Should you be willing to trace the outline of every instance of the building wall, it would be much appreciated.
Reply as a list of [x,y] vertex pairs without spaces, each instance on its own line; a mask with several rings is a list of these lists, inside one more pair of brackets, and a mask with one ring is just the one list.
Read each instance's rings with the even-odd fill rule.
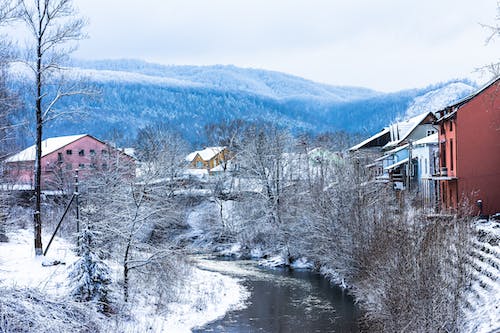
[[456,135],[457,141],[457,162],[456,173],[458,177],[458,191],[460,198],[465,197],[474,204],[480,198],[483,202],[484,214],[492,214],[500,212],[500,81],[498,81],[459,109],[457,113]]
[[203,160],[199,154],[197,154],[190,164],[192,168],[201,169],[207,169],[208,167],[208,161]]
[[[450,118],[440,123],[439,128],[439,148],[440,152],[439,159],[439,171],[441,175],[446,177],[455,178],[457,174],[456,148],[457,144],[456,136],[457,132],[456,127],[456,122],[454,117],[450,117]],[[441,209],[447,211],[455,211],[458,207],[458,191],[456,178],[451,180],[444,180],[440,181],[440,193]],[[446,173],[442,172],[446,169]]]
[[[132,158],[119,152],[111,147],[90,136],[85,136],[53,152],[42,157],[42,189],[62,189],[71,188],[74,183],[75,169],[79,170],[80,179],[84,180],[99,171],[105,171],[116,167],[118,158],[123,169],[121,171],[125,177],[135,177],[135,163]],[[34,178],[34,161],[24,161],[26,162],[9,163],[8,167],[11,180],[17,184],[33,184]]]
[[5,178],[9,183],[21,185],[29,185],[33,184],[34,178],[33,180],[34,161],[22,161],[24,162],[7,163],[5,171]]
[[408,136],[407,140],[405,140],[406,142],[409,140],[416,141],[426,137],[437,132],[437,129],[435,125],[431,124],[422,124],[418,126],[417,126],[412,133]]
[[456,177],[457,165],[457,153],[456,122],[454,116],[453,118],[448,119],[440,124],[439,140],[440,148],[440,168],[446,168],[447,176],[452,177]]
[[219,165],[228,158],[229,158],[227,149],[223,149],[222,151],[217,154],[209,160],[203,160],[199,154],[196,155],[190,163],[190,167],[192,168],[201,169],[211,169]]

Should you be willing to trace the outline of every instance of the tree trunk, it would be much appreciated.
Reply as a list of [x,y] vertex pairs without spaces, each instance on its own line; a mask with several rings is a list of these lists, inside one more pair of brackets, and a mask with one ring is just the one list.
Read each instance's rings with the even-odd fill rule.
[[35,173],[34,185],[35,195],[34,227],[34,232],[35,240],[34,238],[35,254],[38,256],[43,254],[41,234],[42,230],[41,211],[41,169],[42,147],[42,129],[43,125],[42,114],[42,95],[41,86],[42,88],[41,61],[42,56],[41,45],[42,41],[39,35],[37,49],[37,69],[36,78],[37,82],[36,109],[36,144]]
[[124,260],[123,283],[123,292],[124,302],[128,302],[129,296],[129,271],[130,269],[128,265],[128,260],[129,252],[131,244],[131,238],[129,238],[126,248],[124,256]]

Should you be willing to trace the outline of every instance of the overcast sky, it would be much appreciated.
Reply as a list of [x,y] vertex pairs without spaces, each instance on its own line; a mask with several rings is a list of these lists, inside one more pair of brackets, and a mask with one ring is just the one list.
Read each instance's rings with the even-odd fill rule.
[[[316,81],[338,85],[362,86],[384,91],[391,91],[422,86],[454,78],[470,77],[475,68],[499,59],[500,40],[485,46],[488,33],[479,23],[493,24],[496,13],[496,0],[341,0],[104,0],[74,0],[81,14],[89,19],[88,33],[89,39],[81,42],[76,57],[87,59],[134,58],[165,64],[179,64],[202,65],[225,64],[281,71]],[[486,80],[475,74],[474,80]]]

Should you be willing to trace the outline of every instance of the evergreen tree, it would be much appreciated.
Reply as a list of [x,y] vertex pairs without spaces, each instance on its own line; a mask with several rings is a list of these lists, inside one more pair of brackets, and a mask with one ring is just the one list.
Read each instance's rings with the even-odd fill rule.
[[95,302],[99,311],[107,314],[110,310],[110,288],[111,280],[109,267],[93,252],[92,245],[92,231],[86,226],[80,234],[79,241],[79,246],[78,250],[80,257],[70,268],[69,276],[71,289],[70,294],[76,301],[83,302]]

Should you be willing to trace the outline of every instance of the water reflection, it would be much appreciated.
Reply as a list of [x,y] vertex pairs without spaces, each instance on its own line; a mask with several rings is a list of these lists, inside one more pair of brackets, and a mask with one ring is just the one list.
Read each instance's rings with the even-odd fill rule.
[[241,310],[230,312],[223,318],[193,332],[232,332],[236,333],[271,332],[358,332],[357,317],[358,313],[351,297],[340,288],[333,286],[318,274],[307,271],[297,271],[285,269],[267,269],[261,268],[251,261],[227,261],[199,260],[200,267],[243,278],[243,283],[252,294],[247,301],[247,307]]

